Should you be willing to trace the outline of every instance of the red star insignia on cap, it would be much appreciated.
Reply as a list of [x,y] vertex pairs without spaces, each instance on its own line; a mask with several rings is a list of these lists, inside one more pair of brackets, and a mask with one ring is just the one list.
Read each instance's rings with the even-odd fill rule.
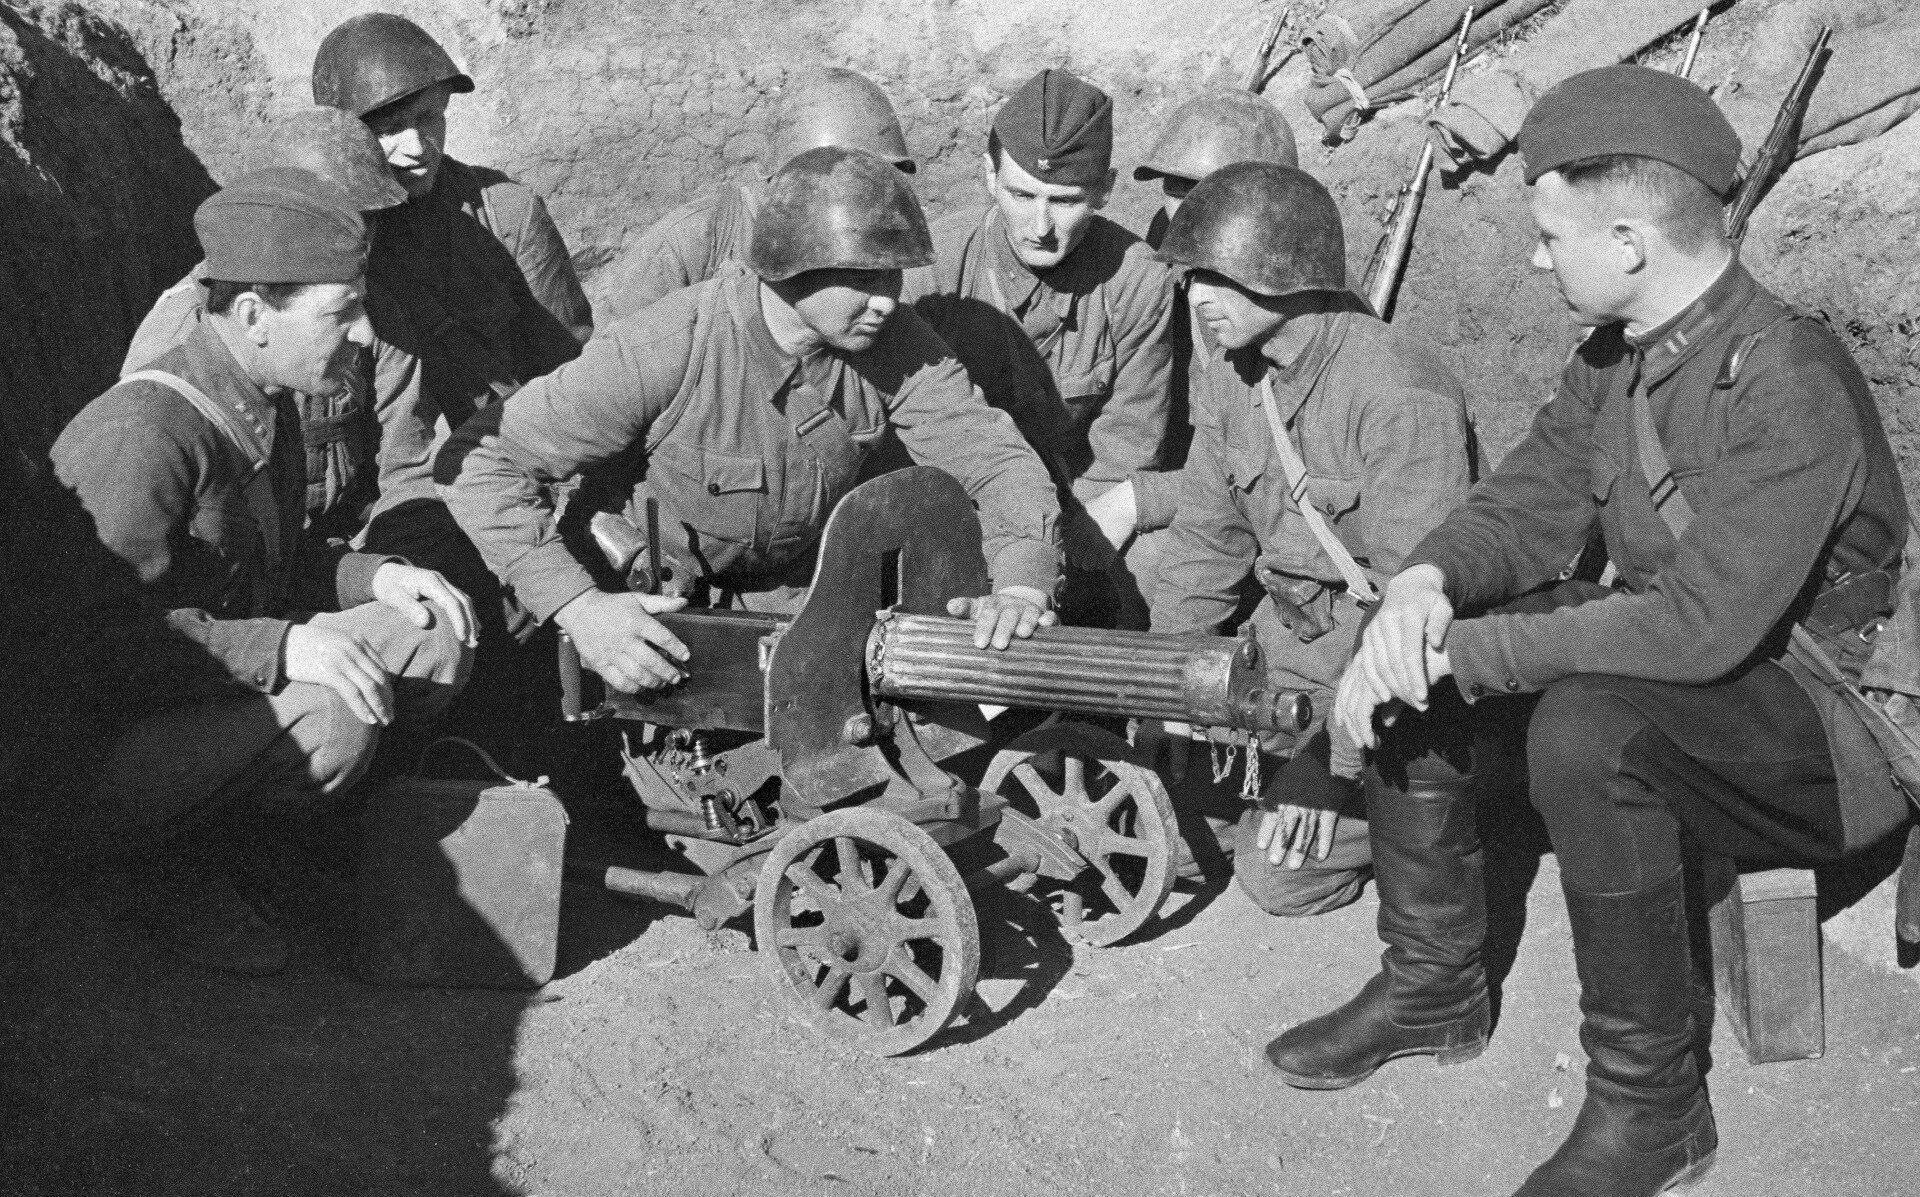
[[1045,157],[1039,157],[1036,161],[1039,170],[1044,173],[1050,172],[1052,168],[1050,159]]

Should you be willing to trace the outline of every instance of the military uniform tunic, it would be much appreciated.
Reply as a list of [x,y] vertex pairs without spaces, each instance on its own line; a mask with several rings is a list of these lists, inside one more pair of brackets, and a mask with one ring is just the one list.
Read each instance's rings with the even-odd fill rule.
[[979,215],[959,213],[933,225],[936,262],[908,273],[904,295],[951,347],[992,404],[1009,412],[1037,450],[1051,459],[1082,502],[1133,476],[1138,489],[1170,484],[1170,480],[1142,476],[1158,470],[1168,430],[1171,329],[1176,307],[1172,277],[1139,239],[1105,217],[1094,216],[1083,240],[1059,266],[1040,274],[1028,269],[1013,252],[996,206]]
[[[150,364],[195,386],[228,411],[247,446],[244,453],[171,387],[145,380],[120,383],[87,405],[62,432],[51,452],[57,474],[93,517],[100,540],[134,570],[157,600],[174,613],[168,622],[226,666],[236,683],[270,694],[284,682],[281,652],[291,610],[336,610],[369,601],[373,573],[390,558],[351,551],[304,534],[306,471],[296,403],[291,395],[268,396],[245,376],[211,325],[202,322],[182,343]],[[268,470],[279,524],[265,529],[246,499],[246,484],[256,469]]]
[[714,277],[726,262],[746,262],[757,204],[746,186],[726,186],[668,212],[642,234],[607,305],[613,319],[622,319],[672,293]]
[[1049,591],[1057,574],[1057,501],[1043,468],[1007,417],[982,403],[951,353],[909,307],[897,308],[870,349],[854,354],[819,352],[800,360],[781,352],[761,315],[759,278],[736,266],[712,281],[681,291],[601,333],[579,358],[479,416],[450,441],[437,467],[448,505],[494,571],[542,621],[595,585],[592,576],[561,540],[543,488],[637,448],[644,459],[643,491],[660,502],[663,539],[703,577],[749,589],[811,549],[833,507],[855,482],[861,461],[891,425],[916,461],[941,466],[961,481],[980,508],[988,563],[996,586],[1023,585]]
[[1361,610],[1344,590],[1340,573],[1298,513],[1264,412],[1259,383],[1269,378],[1282,420],[1307,470],[1309,495],[1342,543],[1376,580],[1391,577],[1414,546],[1468,493],[1469,463],[1464,391],[1426,343],[1357,309],[1329,314],[1300,356],[1287,367],[1275,367],[1255,350],[1215,351],[1194,392],[1194,439],[1165,553],[1151,628],[1159,633],[1218,632],[1234,615],[1250,572],[1278,574],[1293,595],[1331,619],[1333,630],[1307,643],[1282,626],[1272,603],[1262,601],[1253,621],[1270,669],[1313,692],[1316,710],[1323,715],[1357,640]]

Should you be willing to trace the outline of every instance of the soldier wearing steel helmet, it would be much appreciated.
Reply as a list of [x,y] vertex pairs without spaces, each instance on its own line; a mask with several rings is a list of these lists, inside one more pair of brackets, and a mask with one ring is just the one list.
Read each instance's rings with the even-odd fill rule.
[[[1174,217],[1158,257],[1186,273],[1191,302],[1217,344],[1193,402],[1194,437],[1164,555],[1151,629],[1160,633],[1222,632],[1235,624],[1250,576],[1268,592],[1248,619],[1278,684],[1306,689],[1323,710],[1358,638],[1365,602],[1299,506],[1301,495],[1366,577],[1389,577],[1404,555],[1467,493],[1468,457],[1464,393],[1431,345],[1374,317],[1347,289],[1341,218],[1327,190],[1302,171],[1274,163],[1242,162],[1223,167],[1198,183]],[[1322,722],[1298,737],[1270,739],[1264,750],[1283,761],[1245,821],[1234,868],[1248,894],[1273,913],[1300,915],[1334,909],[1357,898],[1371,863],[1381,899],[1382,922],[1410,962],[1425,958],[1484,915],[1466,897],[1480,892],[1464,728],[1445,711],[1402,720],[1364,780],[1357,767],[1337,768],[1335,748]],[[1476,877],[1451,910],[1413,899],[1432,878]],[[1167,742],[1180,775],[1188,728],[1148,725],[1139,737],[1150,753]],[[1270,412],[1283,424],[1291,459],[1270,428]],[[1484,1000],[1484,985],[1466,997]]]
[[356,115],[377,137],[407,201],[381,214],[368,274],[370,287],[405,317],[404,324],[377,331],[418,360],[417,400],[382,422],[382,496],[366,535],[367,547],[432,564],[476,597],[486,631],[481,676],[514,656],[502,640],[530,634],[533,621],[496,584],[439,500],[431,480],[436,447],[474,412],[576,356],[592,330],[592,315],[566,246],[540,198],[501,172],[463,163],[444,153],[450,97],[473,91],[474,83],[425,29],[395,14],[371,13],[350,18],[327,33],[316,54],[311,75],[314,101]]
[[[307,532],[320,538],[350,539],[364,527],[378,496],[379,418],[407,412],[416,398],[418,372],[412,355],[377,336],[338,394],[326,397],[295,395],[307,460]],[[365,217],[405,202],[407,194],[392,177],[377,139],[361,122],[335,108],[303,108],[272,122],[259,139],[254,169],[281,166],[301,168],[339,184]],[[161,295],[136,331],[120,369],[123,377],[184,342],[205,319],[205,261]],[[365,298],[381,324],[391,327],[399,314],[381,307],[380,297],[370,294]]]
[[919,204],[898,169],[865,152],[827,146],[799,154],[772,179],[744,265],[729,266],[713,279],[682,290],[601,332],[578,359],[479,415],[452,439],[437,463],[448,505],[490,564],[540,619],[556,621],[609,686],[628,692],[672,684],[688,669],[686,648],[652,616],[684,605],[689,598],[605,590],[595,581],[596,553],[558,535],[547,485],[625,456],[641,460],[645,475],[613,503],[632,537],[657,527],[664,573],[702,602],[763,610],[791,609],[810,580],[811,557],[829,513],[857,480],[863,460],[890,427],[916,462],[941,466],[963,482],[978,504],[994,594],[953,600],[952,613],[975,618],[977,643],[1001,646],[1054,619],[1048,600],[1058,572],[1057,507],[1047,473],[1007,416],[984,404],[953,354],[899,298],[902,270],[928,263],[933,249]]
[[1193,185],[1227,164],[1242,161],[1265,161],[1293,167],[1299,166],[1297,146],[1290,124],[1272,105],[1244,89],[1214,89],[1177,106],[1144,160],[1132,173],[1137,182],[1160,181],[1164,199],[1144,237],[1155,250],[1160,248],[1171,220]]
[[[745,261],[764,188],[745,184],[724,186],[665,214],[643,233],[624,264],[606,303],[616,319],[642,308],[673,292],[713,277],[725,263]],[[913,175],[917,168],[893,106],[879,86],[856,71],[838,67],[803,71],[782,90],[763,162],[768,177],[798,153],[828,145],[861,150],[892,162],[902,172]]]

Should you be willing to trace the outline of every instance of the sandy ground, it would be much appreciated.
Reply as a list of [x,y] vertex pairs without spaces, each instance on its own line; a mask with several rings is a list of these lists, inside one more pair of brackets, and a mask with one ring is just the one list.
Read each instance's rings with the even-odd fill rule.
[[[350,974],[352,881],[342,872],[286,865],[273,888],[275,916],[296,943],[295,968],[272,981],[228,979],[184,967],[85,899],[36,900],[16,907],[6,929],[0,1190],[10,1194],[250,1195],[955,1194],[1508,1194],[1569,1129],[1582,1093],[1573,968],[1555,867],[1521,816],[1493,815],[1493,965],[1504,977],[1497,1035],[1479,1061],[1446,1069],[1404,1060],[1346,1093],[1294,1092],[1267,1072],[1259,1051],[1271,1035],[1344,999],[1375,967],[1374,899],[1310,921],[1284,922],[1261,913],[1232,885],[1180,889],[1159,921],[1117,948],[1074,946],[1030,900],[999,893],[981,903],[983,981],[963,1020],[911,1056],[874,1059],[819,1040],[788,1013],[741,924],[705,933],[692,920],[589,889],[567,889],[559,978],[539,993],[374,989]],[[1829,950],[1825,1059],[1750,1067],[1721,1020],[1711,1076],[1724,1148],[1701,1197],[1875,1197],[1914,1192],[1920,1165],[1920,1007],[1911,984]],[[575,811],[575,848],[640,862],[646,854],[610,840],[610,806]]]

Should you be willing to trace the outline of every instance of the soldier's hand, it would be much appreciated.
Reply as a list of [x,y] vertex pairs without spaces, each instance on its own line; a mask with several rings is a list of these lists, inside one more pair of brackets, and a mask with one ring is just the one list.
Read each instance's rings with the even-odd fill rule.
[[994,594],[977,598],[956,598],[949,601],[947,608],[950,615],[960,618],[971,618],[975,621],[974,644],[976,648],[1006,649],[1014,638],[1029,638],[1037,627],[1057,625],[1058,617],[1050,608],[1050,602],[1040,590],[1024,586],[1009,586]]
[[685,645],[652,615],[678,610],[687,605],[684,598],[590,590],[567,603],[554,618],[573,641],[583,663],[594,670],[611,688],[624,693],[635,693],[642,689],[663,689],[690,676],[684,666],[691,656]]
[[400,611],[416,626],[424,629],[430,627],[436,617],[446,620],[455,636],[470,648],[478,644],[478,621],[470,598],[435,571],[389,561],[380,566],[373,576],[370,589],[375,600]]
[[1384,686],[1367,671],[1357,656],[1343,673],[1335,697],[1331,720],[1358,744],[1367,749],[1378,749],[1379,738],[1374,728],[1375,714],[1382,706],[1389,708],[1381,721],[1390,726],[1401,709]]
[[297,624],[290,626],[283,648],[283,673],[289,681],[323,685],[335,692],[361,722],[373,726],[385,726],[393,721],[393,696],[387,670],[369,644],[360,635],[331,628]]
[[1391,580],[1355,654],[1354,664],[1363,669],[1374,688],[1419,710],[1427,709],[1429,685],[1445,676],[1446,662],[1441,649],[1453,617],[1453,606],[1444,593],[1444,578],[1437,567],[1422,564],[1403,571]]
[[1274,810],[1264,811],[1257,835],[1257,844],[1272,865],[1292,869],[1301,869],[1308,858],[1324,860],[1330,852],[1339,819],[1339,812],[1285,803]]
[[1162,752],[1165,752],[1167,775],[1175,784],[1185,781],[1188,762],[1188,745],[1194,736],[1193,728],[1187,723],[1168,720],[1141,719],[1134,722],[1131,729],[1131,742],[1150,769],[1159,771]]
[[1109,541],[1107,533],[1086,507],[1075,505],[1072,510],[1063,515],[1062,530],[1063,551],[1068,564],[1078,569],[1097,572],[1104,571],[1111,566],[1116,556],[1116,546]]

